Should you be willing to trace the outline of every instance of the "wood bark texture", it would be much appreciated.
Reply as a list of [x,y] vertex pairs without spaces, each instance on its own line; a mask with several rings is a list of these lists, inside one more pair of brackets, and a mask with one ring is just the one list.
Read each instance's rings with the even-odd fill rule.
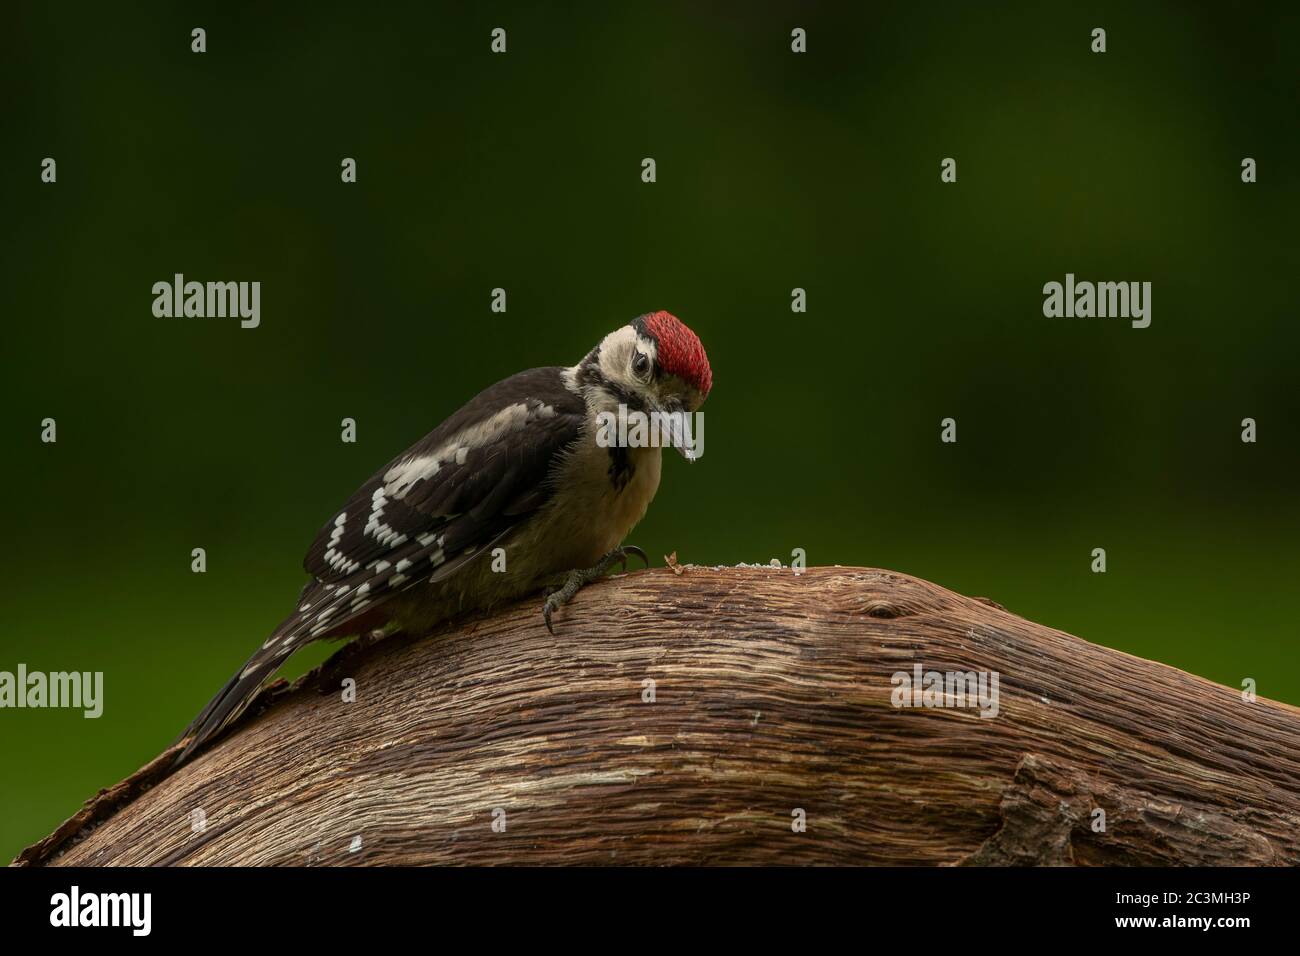
[[[21,853],[17,865],[754,864],[1050,865],[1300,864],[1300,711],[1094,644],[904,574],[859,568],[685,568],[620,575],[589,587],[556,616],[556,637],[542,625],[539,598],[426,635],[349,646],[292,686],[279,681],[226,737],[175,772],[171,749],[126,780],[98,794],[52,835]],[[998,715],[983,718],[975,707],[896,707],[894,676],[919,664],[927,672],[998,672]],[[344,702],[344,679],[355,680],[355,702]]]

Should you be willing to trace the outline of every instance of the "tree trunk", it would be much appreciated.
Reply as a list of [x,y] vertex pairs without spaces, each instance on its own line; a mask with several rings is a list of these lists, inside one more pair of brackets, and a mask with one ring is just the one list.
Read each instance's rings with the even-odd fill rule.
[[[291,687],[280,681],[229,735],[173,773],[172,750],[91,801],[52,835],[19,855],[18,864],[1119,864],[1300,864],[1300,709],[1262,699],[1032,623],[984,599],[968,598],[906,575],[867,569],[686,568],[623,575],[589,587],[556,616],[556,637],[543,626],[538,598],[419,640],[401,636],[344,650]],[[895,707],[895,674],[922,671],[998,673],[997,716],[982,716],[974,705]],[[355,680],[355,703],[343,700],[348,678]]]

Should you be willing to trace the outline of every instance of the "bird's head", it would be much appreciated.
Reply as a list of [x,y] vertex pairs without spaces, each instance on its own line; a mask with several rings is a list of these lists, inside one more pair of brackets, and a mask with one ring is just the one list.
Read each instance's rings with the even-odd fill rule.
[[697,335],[676,317],[664,310],[642,315],[604,337],[576,369],[576,380],[592,407],[602,411],[612,411],[622,404],[632,411],[692,414],[700,408],[712,387],[712,374],[707,355]]

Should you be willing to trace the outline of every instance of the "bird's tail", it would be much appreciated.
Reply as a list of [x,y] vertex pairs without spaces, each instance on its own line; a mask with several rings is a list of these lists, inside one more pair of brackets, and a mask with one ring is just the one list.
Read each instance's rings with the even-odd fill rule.
[[258,690],[292,652],[291,647],[274,652],[263,648],[258,650],[209,702],[172,744],[189,737],[189,741],[172,766],[178,766],[187,760],[194,751],[236,720],[252,702]]
[[260,688],[295,650],[313,641],[358,632],[369,612],[356,605],[356,594],[349,588],[313,580],[303,587],[294,612],[282,621],[271,635],[203,709],[173,744],[189,737],[189,742],[173,764],[178,767],[197,749],[235,721],[247,708]]

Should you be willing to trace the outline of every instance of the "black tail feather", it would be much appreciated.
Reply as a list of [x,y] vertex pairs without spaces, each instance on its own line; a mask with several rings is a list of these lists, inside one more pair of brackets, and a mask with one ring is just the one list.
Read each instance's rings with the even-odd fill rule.
[[241,670],[229,680],[174,742],[189,737],[189,743],[177,758],[173,766],[178,766],[187,760],[194,751],[213,737],[237,718],[252,701],[257,691],[274,672],[288,655],[279,654],[268,657],[264,652],[259,652],[247,662]]
[[[189,741],[172,766],[178,766],[189,758],[194,751],[214,737],[238,718],[252,701],[261,686],[295,650],[316,639],[335,636],[338,628],[366,614],[365,607],[349,607],[355,599],[352,589],[326,585],[317,580],[308,583],[299,598],[299,608],[281,623],[267,640],[209,702],[173,744],[188,737]],[[312,632],[312,624],[318,625],[331,615],[334,631],[317,635]]]

